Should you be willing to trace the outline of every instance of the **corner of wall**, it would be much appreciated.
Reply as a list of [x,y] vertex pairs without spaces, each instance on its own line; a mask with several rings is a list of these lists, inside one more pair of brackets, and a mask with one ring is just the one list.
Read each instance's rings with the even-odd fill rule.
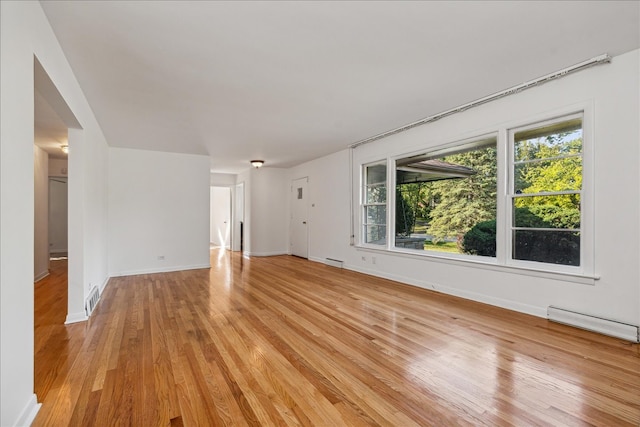
[[80,322],[88,320],[88,318],[85,313],[86,312],[78,312],[74,313],[69,313],[66,318],[65,322],[65,326],[67,324],[71,324]]

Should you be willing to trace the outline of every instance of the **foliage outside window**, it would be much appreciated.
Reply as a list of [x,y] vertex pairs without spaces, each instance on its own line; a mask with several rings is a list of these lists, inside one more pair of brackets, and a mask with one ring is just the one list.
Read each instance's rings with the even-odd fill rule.
[[386,245],[387,219],[387,170],[386,163],[377,163],[363,166],[363,182],[364,184],[362,193],[363,197],[363,242],[369,244],[382,245]]
[[578,115],[561,119],[531,128],[517,129],[511,132],[511,174],[513,178],[510,186],[511,210],[511,255],[514,260],[524,260],[572,266],[580,266],[581,230],[582,157],[583,146],[582,117]]
[[[578,113],[543,122],[506,130],[499,144],[496,135],[467,140],[397,159],[393,168],[388,168],[386,162],[363,165],[363,243],[374,244],[413,252],[428,251],[495,258],[495,263],[530,268],[536,263],[548,270],[575,273],[574,267],[591,268],[589,259],[592,245],[585,241],[584,218],[583,168],[584,164],[583,127],[584,113]],[[394,204],[387,199],[387,174],[395,174]],[[387,235],[394,238],[387,244]],[[387,224],[387,218],[394,222]]]
[[[449,149],[397,159],[396,166],[395,246],[401,248],[490,256],[495,256],[496,248],[495,226],[497,199],[497,157],[496,136],[468,142]],[[477,226],[486,222],[493,222],[493,232],[483,236]]]

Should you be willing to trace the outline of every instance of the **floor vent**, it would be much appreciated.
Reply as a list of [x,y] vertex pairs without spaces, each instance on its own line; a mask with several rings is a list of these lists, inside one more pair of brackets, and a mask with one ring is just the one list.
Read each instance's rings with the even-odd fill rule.
[[343,261],[338,260],[330,258],[326,258],[325,260],[325,264],[331,266],[339,268],[343,268]]
[[99,288],[96,285],[90,292],[89,296],[86,301],[85,304],[85,310],[87,317],[89,317],[95,308],[100,298]]
[[597,317],[562,309],[557,307],[549,306],[547,314],[549,320],[569,325],[619,338],[636,343],[640,342],[640,328],[637,326]]

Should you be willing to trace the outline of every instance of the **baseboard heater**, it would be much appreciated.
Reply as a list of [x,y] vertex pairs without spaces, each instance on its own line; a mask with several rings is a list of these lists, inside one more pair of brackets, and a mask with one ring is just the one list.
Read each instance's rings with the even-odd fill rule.
[[95,308],[100,298],[100,294],[98,286],[94,286],[91,291],[90,290],[89,296],[85,302],[85,312],[87,317],[89,317]]
[[343,268],[343,261],[330,258],[326,258],[325,260],[325,264],[331,266],[339,268]]
[[619,338],[636,343],[640,342],[640,328],[636,326],[598,317],[575,312],[553,306],[549,306],[547,311],[548,319],[552,321],[573,326],[587,330]]

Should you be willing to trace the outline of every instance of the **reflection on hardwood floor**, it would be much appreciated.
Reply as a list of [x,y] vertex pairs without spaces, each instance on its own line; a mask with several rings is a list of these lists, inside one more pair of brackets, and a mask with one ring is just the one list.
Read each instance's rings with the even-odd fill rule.
[[52,304],[54,287],[36,286],[36,356],[36,393],[43,404],[35,422],[36,426],[94,425],[99,426],[124,425],[138,426],[291,425],[339,426],[560,425],[638,426],[640,422],[640,346],[529,316],[287,256],[247,259],[223,250],[212,250],[212,269],[113,278],[89,322],[68,326],[46,324],[57,315],[46,308]]

